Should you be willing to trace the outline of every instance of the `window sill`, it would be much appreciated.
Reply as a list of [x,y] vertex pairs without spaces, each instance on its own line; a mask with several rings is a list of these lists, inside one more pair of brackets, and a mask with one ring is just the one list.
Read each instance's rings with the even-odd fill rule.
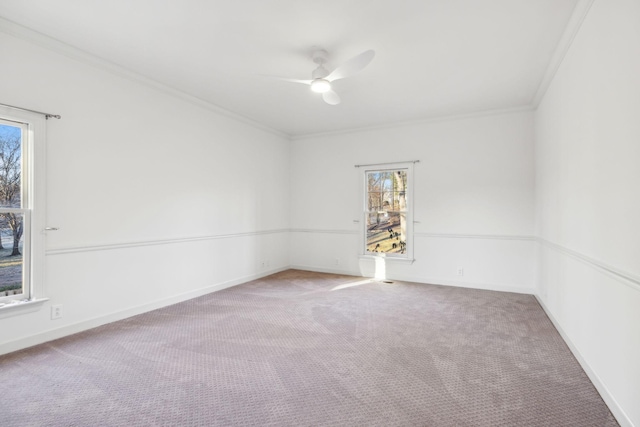
[[414,263],[415,259],[409,258],[392,257],[388,256],[380,255],[361,255],[358,257],[362,260],[370,260],[375,261],[380,260],[384,260],[385,264],[387,262],[399,264],[403,264],[410,265]]
[[16,301],[1,303],[0,308],[0,319],[3,318],[24,314],[37,311],[41,309],[43,303],[49,300],[48,298],[40,298],[40,299],[24,301]]

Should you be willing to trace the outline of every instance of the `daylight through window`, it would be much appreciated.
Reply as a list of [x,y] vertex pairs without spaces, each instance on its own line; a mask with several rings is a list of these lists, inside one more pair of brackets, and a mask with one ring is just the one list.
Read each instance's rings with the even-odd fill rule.
[[25,167],[28,154],[24,142],[27,125],[19,123],[0,120],[0,301],[12,297],[19,296],[29,298],[29,253],[30,249],[27,245],[30,226],[30,211],[28,177],[25,173]]
[[394,170],[386,170],[366,171],[365,179],[366,183],[365,209],[366,237],[365,249],[367,253],[373,254],[380,253],[403,255],[407,254],[408,227],[407,208],[408,169],[396,169]]

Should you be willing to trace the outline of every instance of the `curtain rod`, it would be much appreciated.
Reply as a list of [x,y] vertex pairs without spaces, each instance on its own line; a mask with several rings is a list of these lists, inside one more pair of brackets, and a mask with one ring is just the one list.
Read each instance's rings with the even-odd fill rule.
[[61,115],[52,114],[34,110],[19,107],[0,103],[0,106],[3,106],[20,110],[34,113],[42,115],[44,115],[47,120],[50,118],[61,119]]
[[408,161],[404,161],[392,162],[383,163],[369,164],[365,164],[355,165],[356,168],[370,166],[378,166],[391,165],[395,165],[403,163],[418,163],[421,161],[419,160],[412,160]]

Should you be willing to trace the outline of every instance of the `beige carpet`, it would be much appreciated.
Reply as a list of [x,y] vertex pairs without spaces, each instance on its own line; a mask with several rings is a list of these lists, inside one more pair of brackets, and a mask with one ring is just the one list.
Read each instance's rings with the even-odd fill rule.
[[291,270],[39,346],[0,357],[0,392],[3,402],[0,418],[1,426],[479,426],[616,426],[616,421],[533,296],[400,282],[386,284],[350,277]]

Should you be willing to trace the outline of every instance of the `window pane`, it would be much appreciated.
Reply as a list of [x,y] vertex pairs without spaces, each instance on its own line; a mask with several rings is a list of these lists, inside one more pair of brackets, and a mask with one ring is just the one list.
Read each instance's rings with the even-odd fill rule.
[[406,253],[406,232],[407,228],[406,217],[407,202],[406,198],[407,190],[407,169],[392,171],[367,171],[367,193],[368,211],[366,215],[366,252],[402,253]]
[[9,208],[21,208],[21,185],[22,157],[21,128],[4,124],[0,124],[0,207]]
[[406,169],[392,172],[367,172],[368,211],[388,209],[398,211],[406,211],[407,173]]
[[0,297],[23,293],[23,243],[24,215],[20,213],[0,213]]
[[368,252],[401,253],[405,253],[406,249],[406,214],[397,212],[374,212],[367,215],[367,239],[366,246]]

